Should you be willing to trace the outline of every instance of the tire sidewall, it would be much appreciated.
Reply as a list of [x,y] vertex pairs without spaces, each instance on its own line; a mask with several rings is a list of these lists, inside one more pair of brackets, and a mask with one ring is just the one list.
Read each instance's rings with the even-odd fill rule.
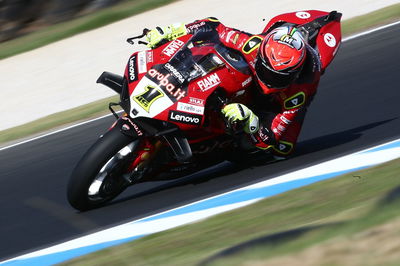
[[[82,157],[74,169],[69,180],[67,190],[67,198],[70,204],[75,208],[82,211],[95,208],[100,206],[105,203],[100,201],[98,202],[90,201],[88,197],[88,190],[94,179],[100,171],[103,166],[118,152],[124,147],[135,140],[121,133],[119,128],[114,127],[107,132],[96,141]],[[115,196],[122,192],[122,188]]]

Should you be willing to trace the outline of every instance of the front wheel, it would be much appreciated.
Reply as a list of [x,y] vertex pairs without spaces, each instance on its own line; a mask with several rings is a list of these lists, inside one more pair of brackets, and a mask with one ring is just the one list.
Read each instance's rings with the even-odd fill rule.
[[122,134],[118,128],[113,128],[96,141],[92,147],[87,151],[78,163],[73,172],[68,183],[67,196],[69,203],[77,210],[83,211],[99,207],[112,200],[124,190],[130,184],[123,176],[130,164],[134,159],[134,151],[138,144],[139,140],[135,140]]

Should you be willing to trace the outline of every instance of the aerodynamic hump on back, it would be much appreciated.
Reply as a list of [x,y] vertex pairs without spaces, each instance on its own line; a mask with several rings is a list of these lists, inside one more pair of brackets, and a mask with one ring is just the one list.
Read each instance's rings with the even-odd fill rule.
[[317,50],[320,55],[322,70],[325,70],[335,56],[341,42],[341,29],[340,20],[342,14],[335,11],[327,12],[316,10],[307,10],[305,11],[301,11],[282,14],[271,19],[263,30],[263,33],[269,32],[276,27],[288,23],[296,26],[299,30],[303,32],[310,46]]

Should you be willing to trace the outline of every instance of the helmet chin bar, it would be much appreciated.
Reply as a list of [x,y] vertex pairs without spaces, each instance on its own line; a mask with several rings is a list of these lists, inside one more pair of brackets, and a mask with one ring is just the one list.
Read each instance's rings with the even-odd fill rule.
[[283,72],[277,71],[268,66],[268,65],[263,59],[259,57],[256,61],[255,65],[256,75],[258,79],[263,85],[267,87],[262,89],[266,93],[271,92],[274,90],[278,90],[286,88],[297,78],[300,72],[301,68],[294,71],[288,72]]

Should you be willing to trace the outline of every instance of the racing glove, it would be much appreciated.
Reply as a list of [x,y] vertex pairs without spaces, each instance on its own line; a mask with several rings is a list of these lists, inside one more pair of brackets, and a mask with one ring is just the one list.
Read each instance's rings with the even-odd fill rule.
[[259,128],[259,119],[249,108],[242,104],[236,103],[226,105],[221,112],[222,112],[229,123],[240,122],[244,122],[243,130],[247,133],[250,134],[257,132]]
[[151,48],[153,48],[157,46],[162,40],[166,40],[170,41],[187,34],[187,30],[185,24],[181,23],[177,23],[162,28],[160,27],[155,27],[157,28],[151,30],[146,34],[146,38],[148,42],[147,46]]

